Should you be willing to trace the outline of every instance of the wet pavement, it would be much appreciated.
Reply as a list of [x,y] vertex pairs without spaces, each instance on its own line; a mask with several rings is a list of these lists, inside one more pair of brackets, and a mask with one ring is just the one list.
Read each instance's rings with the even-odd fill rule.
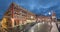
[[52,22],[52,27],[51,32],[59,32],[55,22]]
[[[52,24],[52,29],[51,26],[46,23],[38,23],[33,26],[33,27],[28,30],[28,32],[59,32],[57,27],[55,23],[53,21]],[[50,29],[51,27],[51,31]]]
[[29,32],[49,32],[49,25],[46,23],[39,23],[35,24],[32,28],[27,31]]
[[[52,27],[50,24],[42,22],[43,23],[33,23],[27,24],[22,26],[22,28],[19,26],[12,29],[11,32],[13,31],[16,32],[21,32],[22,29],[22,32],[59,32],[57,27],[55,23],[53,21],[52,23]],[[16,29],[17,28],[19,29]],[[24,28],[24,29],[23,30],[23,28]],[[9,32],[10,32],[10,31],[9,30]]]

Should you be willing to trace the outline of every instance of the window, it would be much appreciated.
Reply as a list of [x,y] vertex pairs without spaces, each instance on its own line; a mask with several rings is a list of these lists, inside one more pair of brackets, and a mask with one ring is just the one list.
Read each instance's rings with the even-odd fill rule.
[[14,25],[16,25],[16,20],[14,20]]

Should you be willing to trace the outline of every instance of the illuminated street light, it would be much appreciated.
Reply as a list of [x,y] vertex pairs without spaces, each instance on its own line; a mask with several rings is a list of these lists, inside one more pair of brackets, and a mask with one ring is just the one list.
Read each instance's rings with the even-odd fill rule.
[[31,19],[33,19],[33,16],[31,16]]
[[51,15],[51,12],[47,13],[50,15]]

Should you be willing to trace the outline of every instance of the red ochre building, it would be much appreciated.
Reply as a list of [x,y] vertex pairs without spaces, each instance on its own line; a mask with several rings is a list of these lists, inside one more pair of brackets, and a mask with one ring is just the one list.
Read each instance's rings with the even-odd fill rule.
[[[12,27],[24,24],[33,22],[44,21],[51,21],[49,22],[54,21],[56,20],[56,16],[55,11],[54,13],[53,11],[51,16],[41,16],[43,15],[37,16],[29,11],[14,3],[12,3],[5,14],[4,15],[3,19],[2,20],[2,27],[6,28],[7,27]],[[6,26],[6,24],[7,24],[7,25]]]

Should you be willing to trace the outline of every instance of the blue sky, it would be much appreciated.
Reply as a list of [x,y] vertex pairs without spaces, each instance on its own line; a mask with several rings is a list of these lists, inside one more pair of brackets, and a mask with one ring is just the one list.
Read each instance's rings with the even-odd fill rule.
[[38,15],[43,14],[44,15],[48,15],[49,11],[50,13],[52,9],[54,12],[55,10],[57,18],[60,18],[60,0],[0,0],[0,19],[1,19],[8,8],[11,3],[14,2],[19,5],[31,12],[37,14]]

